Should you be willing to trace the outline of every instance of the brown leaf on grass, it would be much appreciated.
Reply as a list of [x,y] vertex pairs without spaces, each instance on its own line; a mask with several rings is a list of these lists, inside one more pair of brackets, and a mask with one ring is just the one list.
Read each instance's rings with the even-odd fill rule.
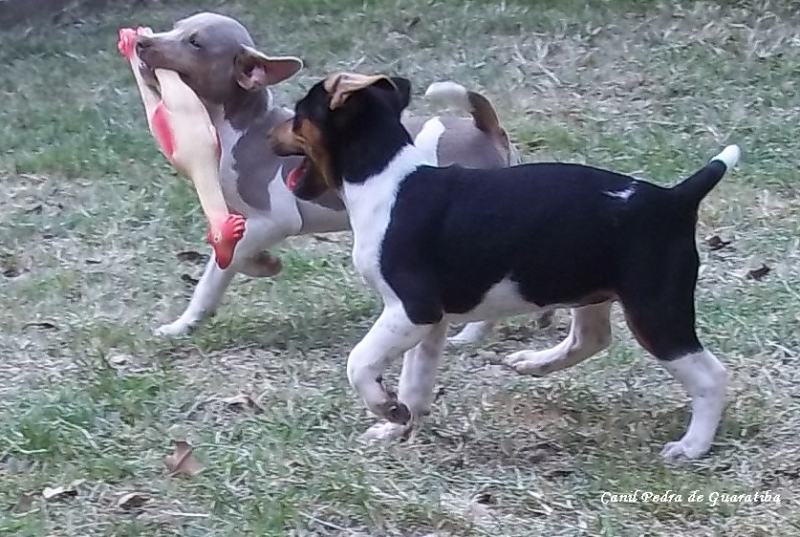
[[188,274],[182,274],[181,276],[181,280],[193,286],[198,285],[196,284],[200,281],[199,280],[193,277]]
[[482,504],[492,504],[496,502],[490,492],[481,492],[473,497],[472,502]]
[[325,235],[318,235],[314,234],[316,235],[312,235],[312,238],[320,242],[336,243],[337,241],[334,239]]
[[46,321],[37,321],[35,322],[29,322],[24,324],[22,328],[24,329],[29,328],[38,328],[51,330],[53,329],[57,329],[57,326],[53,323]]
[[207,261],[209,257],[207,254],[203,254],[195,251],[181,251],[176,254],[176,256],[180,261],[196,263],[202,263]]
[[42,491],[42,497],[48,501],[56,501],[77,496],[78,492],[77,488],[86,481],[83,479],[72,481],[72,482],[65,486],[51,487],[45,487]]
[[34,493],[23,493],[20,497],[14,509],[16,512],[21,513],[31,511],[33,507],[33,501],[37,495]]
[[753,269],[747,272],[747,278],[752,279],[758,281],[762,280],[771,270],[769,267],[764,264],[759,268]]
[[241,393],[233,396],[222,399],[222,402],[226,404],[230,409],[235,410],[254,409],[252,410],[263,411],[264,407],[256,400],[251,397],[250,395]]
[[3,269],[1,274],[6,278],[12,279],[17,277],[22,274],[23,270],[16,266],[10,266]]
[[118,353],[117,353],[106,356],[106,360],[109,365],[116,368],[124,366],[130,363],[132,358],[130,355]]
[[174,440],[175,450],[173,454],[164,457],[164,463],[170,472],[171,476],[185,475],[192,476],[199,474],[203,470],[202,466],[193,455],[193,448],[189,443],[183,440]]
[[134,510],[140,508],[152,498],[149,495],[141,492],[131,492],[123,495],[116,502],[117,507],[126,510]]
[[731,241],[723,241],[717,234],[707,239],[706,243],[710,250],[713,251],[719,250],[731,244]]

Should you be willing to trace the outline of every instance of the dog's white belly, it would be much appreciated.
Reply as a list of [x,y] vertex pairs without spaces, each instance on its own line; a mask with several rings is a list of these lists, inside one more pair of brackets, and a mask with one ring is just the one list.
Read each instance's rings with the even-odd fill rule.
[[321,233],[343,231],[348,230],[350,226],[347,213],[343,210],[337,211],[312,202],[298,201],[298,206],[302,217],[303,225],[303,233]]
[[558,306],[541,307],[524,299],[518,290],[518,284],[510,279],[505,278],[490,288],[480,303],[470,311],[460,314],[447,314],[446,318],[450,321],[458,323],[486,320],[494,320],[529,313],[553,309]]

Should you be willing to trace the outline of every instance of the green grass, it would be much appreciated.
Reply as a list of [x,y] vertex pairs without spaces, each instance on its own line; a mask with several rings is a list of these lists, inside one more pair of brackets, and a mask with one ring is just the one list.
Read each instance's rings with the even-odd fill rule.
[[[773,2],[471,1],[435,0],[203,2],[150,3],[150,9],[118,7],[104,15],[72,13],[57,26],[20,27],[0,33],[3,105],[0,109],[0,271],[0,535],[38,536],[439,535],[605,535],[800,535],[797,432],[800,428],[800,191],[796,177],[800,158],[800,16]],[[634,342],[619,318],[612,349],[572,370],[541,379],[520,378],[485,364],[489,355],[552,345],[565,334],[568,315],[562,312],[548,329],[536,329],[528,318],[509,319],[481,349],[449,350],[438,380],[445,390],[423,428],[403,445],[366,449],[353,441],[371,422],[347,385],[343,361],[377,314],[378,302],[351,269],[348,235],[291,239],[278,250],[286,270],[274,280],[236,279],[217,317],[188,339],[160,340],[151,335],[152,328],[179,315],[192,290],[181,276],[197,277],[202,265],[175,258],[183,250],[204,251],[204,220],[191,187],[170,170],[149,135],[129,68],[114,48],[117,27],[141,23],[164,29],[172,20],[205,7],[229,13],[246,23],[266,53],[301,55],[309,68],[274,92],[286,105],[327,72],[343,68],[404,74],[415,83],[415,111],[430,111],[420,94],[431,81],[452,79],[487,92],[528,161],[549,158],[599,164],[672,185],[730,141],[743,145],[743,162],[703,203],[698,233],[703,268],[697,292],[700,337],[727,365],[732,374],[729,405],[711,455],[690,465],[668,466],[656,456],[663,444],[683,434],[689,414],[684,393]],[[602,492],[744,493],[768,490],[782,495],[778,504],[603,503]],[[162,460],[181,437],[190,441],[205,471],[192,478],[169,476]],[[75,497],[45,501],[43,487],[63,486],[82,478]],[[261,410],[233,409],[223,399],[243,392],[258,400]],[[133,490],[151,498],[137,510],[118,506],[119,496]],[[773,269],[763,280],[749,280],[744,274],[763,262]],[[712,252],[704,240],[716,234],[733,244]]]

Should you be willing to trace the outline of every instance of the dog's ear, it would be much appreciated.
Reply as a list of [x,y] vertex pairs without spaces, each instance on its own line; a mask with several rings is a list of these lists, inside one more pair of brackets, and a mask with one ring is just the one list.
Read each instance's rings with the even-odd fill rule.
[[234,66],[236,81],[243,88],[249,91],[260,90],[270,85],[274,85],[291,77],[303,68],[303,62],[297,57],[269,57],[250,47],[243,45],[236,57]]
[[398,105],[398,112],[401,112],[409,106],[411,98],[411,83],[409,79],[401,77],[390,77],[395,87],[395,93]]
[[339,107],[354,93],[365,88],[373,86],[384,88],[393,91],[397,90],[392,79],[384,75],[364,75],[352,73],[336,73],[328,76],[324,81],[323,87],[330,96],[329,108],[333,110]]

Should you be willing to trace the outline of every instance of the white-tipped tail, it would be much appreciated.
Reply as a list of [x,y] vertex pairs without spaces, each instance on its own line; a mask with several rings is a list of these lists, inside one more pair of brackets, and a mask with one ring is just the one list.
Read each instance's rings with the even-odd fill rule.
[[726,168],[730,169],[736,166],[740,159],[741,155],[741,148],[737,145],[730,145],[722,149],[724,150],[712,158],[711,161],[719,161],[725,164]]
[[463,86],[455,82],[449,81],[432,83],[427,89],[424,96],[431,101],[437,101],[443,104],[460,108],[468,112],[472,110],[468,95],[468,90]]

